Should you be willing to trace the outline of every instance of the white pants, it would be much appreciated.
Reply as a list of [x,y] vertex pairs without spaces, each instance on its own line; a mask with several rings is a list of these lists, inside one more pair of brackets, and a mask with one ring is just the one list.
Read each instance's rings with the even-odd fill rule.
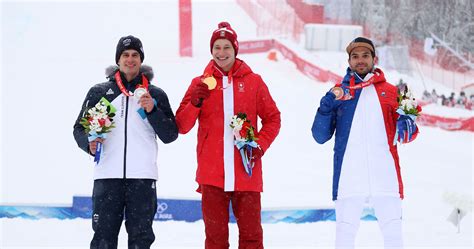
[[377,197],[354,197],[339,199],[335,201],[336,209],[336,249],[354,249],[355,238],[359,227],[361,215],[364,208],[364,204],[368,202],[374,209],[375,215],[378,221],[379,226],[383,235],[384,243],[384,247],[387,249],[399,249],[403,248],[402,233],[402,216],[401,199],[398,197],[381,196]]

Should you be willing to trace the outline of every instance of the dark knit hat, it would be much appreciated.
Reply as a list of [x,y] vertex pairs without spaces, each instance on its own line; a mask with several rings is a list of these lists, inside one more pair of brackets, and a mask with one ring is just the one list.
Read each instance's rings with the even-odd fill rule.
[[220,22],[218,25],[218,29],[215,30],[212,34],[210,42],[210,49],[212,54],[212,50],[214,42],[218,39],[226,39],[230,41],[235,51],[235,55],[237,55],[239,47],[237,36],[236,32],[232,29],[230,24],[227,22]]
[[120,38],[120,39],[117,45],[116,52],[116,64],[118,64],[118,62],[122,53],[126,50],[131,49],[135,50],[140,54],[141,62],[143,62],[144,58],[144,52],[141,40],[131,35],[130,35]]
[[346,53],[347,52],[349,56],[353,49],[357,48],[358,47],[363,47],[368,48],[371,52],[372,56],[375,56],[375,49],[374,45],[372,41],[364,37],[358,37],[349,43],[349,44],[346,49]]

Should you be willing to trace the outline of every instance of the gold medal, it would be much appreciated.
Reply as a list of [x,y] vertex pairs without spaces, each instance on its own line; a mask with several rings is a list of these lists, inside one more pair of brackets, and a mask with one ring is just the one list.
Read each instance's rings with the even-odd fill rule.
[[217,84],[217,82],[215,78],[211,76],[212,77],[205,77],[207,78],[203,79],[203,83],[207,84],[208,85],[208,89],[211,90],[215,89],[215,88]]
[[136,88],[133,94],[136,97],[134,98],[140,99],[143,95],[147,93],[147,90],[145,88],[141,87],[137,88]]
[[331,90],[331,92],[335,94],[336,97],[335,98],[336,100],[340,100],[343,97],[344,93],[343,89],[340,87],[333,87]]

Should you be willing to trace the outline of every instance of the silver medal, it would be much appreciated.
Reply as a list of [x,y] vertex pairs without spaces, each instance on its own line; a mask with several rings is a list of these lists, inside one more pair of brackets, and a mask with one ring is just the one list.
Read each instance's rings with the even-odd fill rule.
[[136,89],[135,88],[134,95],[137,99],[140,99],[146,92],[147,94],[147,90],[144,88],[141,87]]

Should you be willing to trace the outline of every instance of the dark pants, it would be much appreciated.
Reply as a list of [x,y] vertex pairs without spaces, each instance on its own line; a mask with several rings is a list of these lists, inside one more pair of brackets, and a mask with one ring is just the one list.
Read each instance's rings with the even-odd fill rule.
[[155,180],[149,179],[100,179],[94,181],[93,195],[92,197],[93,205],[92,226],[95,233],[90,245],[90,249],[116,249],[118,242],[118,236],[123,219],[125,214],[125,224],[128,235],[128,249],[149,249],[155,238],[152,227],[152,224],[157,207],[157,202]]
[[261,224],[261,204],[259,192],[240,191],[230,192],[226,192],[221,188],[208,185],[201,185],[202,195],[202,209],[206,235],[205,244],[205,249],[229,249],[229,243],[228,241],[229,233],[228,225],[229,221],[229,203],[231,202],[234,215],[236,219],[239,231],[239,249],[263,249],[263,230]]

